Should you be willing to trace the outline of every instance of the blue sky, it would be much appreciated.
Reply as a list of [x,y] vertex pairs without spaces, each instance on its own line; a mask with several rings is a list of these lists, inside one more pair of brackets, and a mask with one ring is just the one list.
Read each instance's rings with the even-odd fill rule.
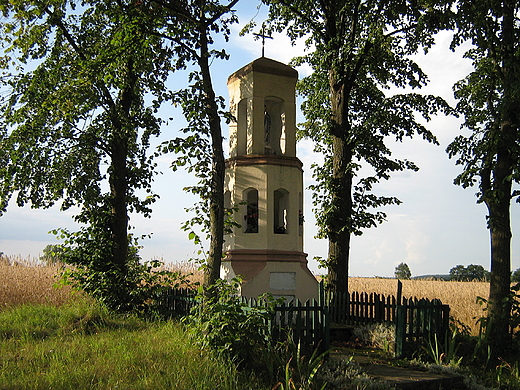
[[[360,237],[353,237],[351,244],[350,276],[392,276],[396,265],[402,262],[408,263],[413,275],[447,273],[456,265],[480,264],[489,269],[490,258],[489,233],[486,227],[486,206],[476,204],[475,188],[463,189],[453,184],[453,180],[460,170],[446,155],[445,148],[460,131],[461,120],[440,115],[429,122],[428,127],[438,138],[441,145],[436,146],[419,139],[396,143],[389,140],[390,148],[396,158],[405,158],[415,162],[420,168],[420,172],[401,172],[374,188],[377,193],[399,197],[404,204],[384,208],[388,220],[378,227],[368,230]],[[173,172],[168,168],[173,156],[162,156],[158,166],[163,173],[156,178],[154,189],[161,199],[155,204],[151,220],[132,216],[131,224],[136,235],[152,233],[152,238],[140,242],[145,247],[140,253],[144,259],[161,258],[168,262],[181,262],[191,257],[196,249],[179,226],[187,217],[185,210],[197,199],[181,190],[194,180],[184,171]],[[58,227],[74,228],[71,218],[75,211],[61,212],[55,208],[47,210],[34,210],[27,207],[19,208],[12,201],[8,212],[0,218],[0,251],[6,254],[37,257],[47,244],[58,242],[47,232]],[[471,71],[471,64],[462,58],[463,50],[452,53],[449,49],[450,34],[444,33],[437,37],[437,45],[426,55],[418,55],[416,59],[432,81],[423,91],[441,96],[454,105],[452,85]],[[257,8],[239,4],[240,25],[234,27],[230,42],[226,49],[232,57],[229,61],[216,61],[212,64],[214,85],[217,93],[227,98],[226,80],[229,75],[261,55],[261,43],[249,35],[240,38],[238,31],[256,12]],[[305,194],[305,251],[308,255],[310,270],[322,274],[313,258],[317,256],[327,257],[327,241],[313,239],[316,232],[314,219],[312,215],[311,193],[307,190]],[[294,56],[302,53],[303,46],[292,47],[284,36],[275,36],[275,40],[267,40],[265,50],[267,57],[286,63]],[[310,141],[301,141],[298,146],[298,156],[304,164],[304,186],[312,184],[311,164],[321,159],[312,150]],[[520,219],[519,204],[512,203],[513,247],[512,270],[520,268],[520,242],[515,238],[520,232]],[[163,111],[165,116],[174,118],[164,130],[161,139],[170,139],[185,123],[179,111],[165,107]],[[308,68],[299,68],[300,78],[308,73]],[[228,129],[224,124],[223,131],[226,137]]]

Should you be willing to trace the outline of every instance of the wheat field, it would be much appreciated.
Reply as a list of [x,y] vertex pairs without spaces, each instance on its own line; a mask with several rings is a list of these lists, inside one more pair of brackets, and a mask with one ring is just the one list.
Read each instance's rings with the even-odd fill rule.
[[[16,305],[32,303],[62,305],[74,297],[69,285],[56,289],[60,267],[43,265],[36,260],[2,256],[0,260],[0,309]],[[473,334],[477,333],[476,319],[484,315],[483,307],[477,303],[477,296],[487,298],[489,290],[489,282],[457,282],[414,280],[403,280],[403,297],[412,297],[434,299],[439,299],[450,306],[450,313],[453,318],[470,327]],[[349,278],[349,291],[375,293],[387,295],[396,295],[397,289],[397,279],[361,278]],[[202,282],[202,274],[192,263],[183,263],[178,265],[173,265],[167,268],[191,275],[189,280]]]
[[[67,285],[61,285],[60,282],[61,265],[47,265],[41,262],[37,259],[29,258],[23,258],[19,256],[5,256],[0,255],[0,309],[25,304],[49,304],[58,306],[66,303],[73,299],[75,294],[80,294],[72,290],[71,286]],[[165,269],[186,275],[191,284],[202,283],[203,279],[202,272],[198,271],[197,266],[191,263],[180,263],[182,264],[168,265]]]
[[[420,298],[437,299],[450,306],[450,316],[471,328],[472,334],[478,334],[479,329],[475,321],[486,314],[482,307],[477,301],[477,297],[487,298],[489,293],[489,282],[465,282],[430,280],[402,280],[403,286],[402,296],[408,298],[415,297]],[[363,278],[349,278],[349,290],[359,292],[373,292],[386,295],[397,295],[397,279]]]
[[19,257],[9,256],[2,256],[0,260],[0,309],[17,305],[26,304],[44,304],[61,305],[72,299],[72,294],[70,286],[63,286],[58,288],[55,286],[59,280],[59,274],[60,268],[57,266],[49,266],[41,264],[36,259],[24,259]]

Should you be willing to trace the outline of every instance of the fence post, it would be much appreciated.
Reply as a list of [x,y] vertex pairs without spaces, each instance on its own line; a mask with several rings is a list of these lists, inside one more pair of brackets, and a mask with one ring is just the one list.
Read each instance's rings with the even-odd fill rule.
[[449,305],[442,305],[441,307],[441,311],[442,331],[443,329],[442,334],[444,334],[445,340],[446,341],[449,336],[448,334],[449,330],[450,313],[450,309]]
[[403,357],[405,348],[406,330],[406,315],[407,307],[399,304],[396,308],[396,328],[395,341],[396,339],[395,351],[396,357],[399,358]]
[[329,310],[329,306],[325,304],[323,304],[323,319],[322,317],[323,323],[323,347],[324,351],[328,351],[330,347],[330,321]]
[[398,278],[397,293],[397,305],[401,305],[402,303],[402,291],[403,285],[402,287],[402,283]]
[[325,289],[324,282],[322,279],[319,283],[319,292],[318,297],[320,306],[325,304]]

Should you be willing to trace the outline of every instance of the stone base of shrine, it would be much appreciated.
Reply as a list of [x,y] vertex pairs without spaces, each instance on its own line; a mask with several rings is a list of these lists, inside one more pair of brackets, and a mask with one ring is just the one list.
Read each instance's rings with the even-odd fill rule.
[[276,297],[284,297],[288,300],[295,299],[305,302],[310,299],[318,299],[318,282],[307,266],[307,254],[300,252],[272,250],[234,250],[228,251],[222,262],[221,275],[223,279],[231,280],[239,275],[242,280],[240,292],[243,297],[256,298],[265,293],[269,293]]

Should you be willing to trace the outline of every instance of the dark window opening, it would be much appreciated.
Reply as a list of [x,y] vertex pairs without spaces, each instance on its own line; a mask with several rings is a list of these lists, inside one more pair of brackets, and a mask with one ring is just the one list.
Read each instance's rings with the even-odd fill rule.
[[246,207],[246,215],[244,215],[245,227],[244,233],[258,233],[258,191],[255,189],[249,189],[245,195]]

